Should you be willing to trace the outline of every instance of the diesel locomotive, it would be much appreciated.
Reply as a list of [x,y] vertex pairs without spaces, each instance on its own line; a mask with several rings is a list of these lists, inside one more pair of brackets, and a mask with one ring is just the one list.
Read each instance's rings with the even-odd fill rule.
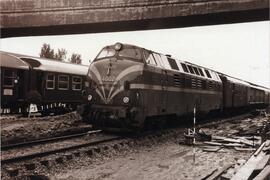
[[26,115],[28,114],[30,104],[35,104],[39,112],[44,115],[47,115],[51,113],[60,114],[70,111],[75,110],[78,104],[80,104],[82,100],[81,92],[83,88],[84,90],[85,78],[89,66],[61,62],[54,60],[35,57],[5,52],[0,52],[1,66],[1,114],[12,113],[22,113]]
[[270,104],[270,90],[264,87],[258,86],[242,80],[228,76],[213,70],[184,61],[174,59],[170,56],[148,50],[137,46],[126,44],[116,43],[116,44],[104,47],[90,65],[86,79],[87,83],[83,92],[83,104],[80,108],[79,111],[85,121],[88,121],[96,127],[111,130],[130,130],[134,131],[142,129],[148,125],[159,124],[165,123],[166,119],[172,119],[187,116],[193,112],[193,107],[200,114],[218,113],[250,107],[264,107]]

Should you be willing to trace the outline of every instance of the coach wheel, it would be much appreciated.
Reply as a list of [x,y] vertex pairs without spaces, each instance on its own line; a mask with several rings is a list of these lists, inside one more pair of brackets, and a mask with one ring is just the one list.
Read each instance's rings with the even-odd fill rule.
[[28,104],[24,104],[21,108],[21,113],[23,117],[27,117],[29,113],[27,112],[27,108],[30,106]]
[[42,112],[41,110],[41,115],[44,116],[49,116],[50,115],[50,111],[48,110],[43,110]]

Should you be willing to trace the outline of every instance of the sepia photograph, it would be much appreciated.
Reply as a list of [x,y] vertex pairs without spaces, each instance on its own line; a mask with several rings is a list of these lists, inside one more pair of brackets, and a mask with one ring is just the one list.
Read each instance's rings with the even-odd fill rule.
[[1,179],[46,180],[201,180],[270,180],[270,19],[269,0],[84,0],[0,0],[0,44],[1,106],[0,110],[1,134]]

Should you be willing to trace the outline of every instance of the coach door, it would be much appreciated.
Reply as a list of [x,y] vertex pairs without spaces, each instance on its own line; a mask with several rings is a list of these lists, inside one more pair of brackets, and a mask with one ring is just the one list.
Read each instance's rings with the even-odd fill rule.
[[28,91],[28,71],[22,70],[18,70],[18,78],[17,76],[18,84],[17,82],[18,88],[18,101],[23,101],[26,97],[26,95]]

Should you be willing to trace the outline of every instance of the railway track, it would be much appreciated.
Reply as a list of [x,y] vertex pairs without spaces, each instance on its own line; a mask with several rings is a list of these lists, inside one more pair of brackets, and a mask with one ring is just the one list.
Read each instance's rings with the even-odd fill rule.
[[[98,145],[104,143],[115,140],[124,139],[120,136],[104,134],[100,129],[95,131],[91,131],[69,135],[64,136],[45,139],[14,144],[6,145],[1,147],[2,153],[1,165],[12,163],[29,160],[29,159],[33,159],[39,157],[43,157],[58,153],[70,151],[86,147]],[[224,119],[221,122],[219,121],[204,124],[200,124],[199,127],[213,126],[214,124],[228,121],[232,121],[236,119],[241,119],[248,116],[248,114],[245,114],[233,117]],[[147,132],[140,135],[132,138],[138,138],[146,136],[153,133]],[[180,127],[184,129],[187,127]]]
[[73,138],[81,137],[87,135],[101,132],[101,130],[98,130],[94,131],[90,131],[81,133],[77,133],[75,134],[62,136],[50,138],[43,139],[30,141],[26,142],[11,144],[5,145],[0,147],[2,151],[9,150],[15,148],[19,148],[27,146],[35,145],[40,144],[52,142],[55,142],[68,139]]
[[2,153],[1,164],[3,165],[16,162],[24,161],[40,157],[43,157],[58,153],[79,149],[85,147],[93,146],[101,144],[107,142],[123,138],[120,136],[110,135],[100,133],[103,132],[99,130],[97,131],[90,131],[90,132],[71,135],[43,140],[35,141],[24,143],[10,145],[3,148],[5,149]]

